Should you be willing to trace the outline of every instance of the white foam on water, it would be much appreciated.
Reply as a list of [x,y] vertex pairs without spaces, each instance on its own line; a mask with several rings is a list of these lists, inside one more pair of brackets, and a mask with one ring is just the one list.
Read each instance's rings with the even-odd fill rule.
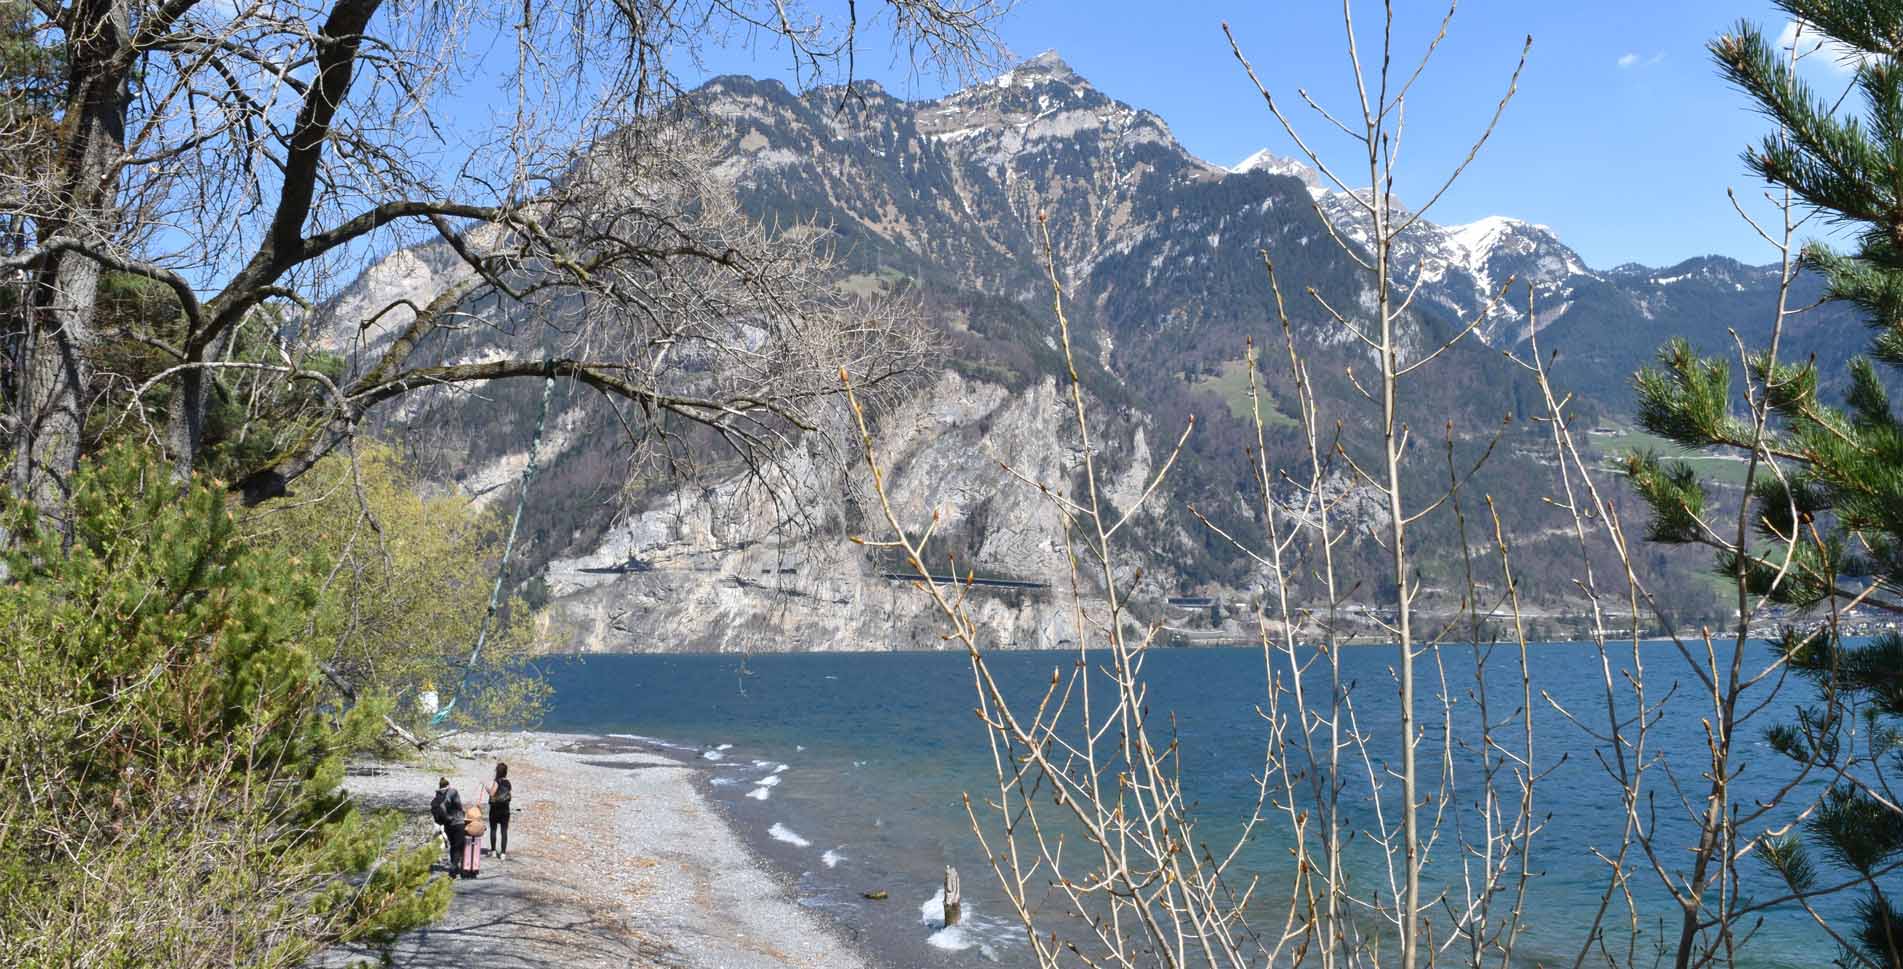
[[752,766],[756,768],[765,768],[771,766],[772,762],[764,760],[752,760]]
[[724,759],[724,754],[717,750],[708,750],[702,752],[701,756],[705,759],[711,761],[719,761]]
[[796,745],[796,752],[804,752],[806,748],[802,745]]
[[716,746],[714,750],[721,751],[725,751],[731,749],[733,745],[730,743],[724,743]]
[[780,762],[773,770],[773,774],[779,774],[788,770],[789,765]]
[[942,950],[955,952],[969,949],[977,944],[963,926],[951,926],[934,931],[927,939],[928,944]]
[[822,863],[828,868],[835,868],[841,860],[846,860],[846,856],[842,855],[835,849],[831,849],[824,851],[821,857]]
[[919,909],[921,922],[927,925],[943,925],[944,888],[940,886],[931,897],[920,904]]
[[810,841],[794,832],[781,823],[775,822],[768,830],[769,836],[776,840],[802,848],[810,846]]
[[637,741],[652,746],[664,749],[681,750],[696,750],[697,748],[643,735],[628,733],[609,733],[604,736],[611,738]]
[[980,955],[991,961],[999,961],[995,944],[1007,944],[1016,937],[1016,928],[980,918],[974,905],[968,900],[963,903],[960,924],[946,927],[943,921],[944,891],[941,885],[919,908],[921,923],[934,931],[927,937],[928,944],[945,951],[960,951],[977,948]]
[[762,801],[767,800],[770,795],[770,790],[766,787],[756,787],[745,795],[748,798]]
[[713,786],[727,786],[741,783],[740,779],[736,778],[714,778],[709,781]]
[[780,775],[776,773],[770,774],[755,781],[755,784],[762,788],[774,787],[780,783],[781,779]]

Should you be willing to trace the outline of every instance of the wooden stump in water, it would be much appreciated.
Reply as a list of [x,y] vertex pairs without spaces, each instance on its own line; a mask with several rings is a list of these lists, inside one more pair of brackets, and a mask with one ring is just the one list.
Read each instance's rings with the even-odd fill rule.
[[960,920],[961,908],[961,897],[959,877],[954,867],[947,865],[945,871],[943,902],[944,925],[948,927],[954,925]]

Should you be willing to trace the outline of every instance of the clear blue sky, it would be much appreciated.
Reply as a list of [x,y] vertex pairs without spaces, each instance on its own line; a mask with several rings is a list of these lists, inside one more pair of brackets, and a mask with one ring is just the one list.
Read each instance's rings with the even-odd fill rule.
[[[1776,257],[1731,209],[1726,187],[1761,201],[1762,190],[1741,167],[1739,152],[1767,129],[1766,122],[1718,78],[1703,45],[1742,17],[1755,20],[1774,36],[1785,23],[1764,0],[1607,0],[1580,4],[1543,0],[1464,0],[1447,39],[1410,100],[1400,188],[1404,202],[1424,199],[1492,112],[1528,33],[1535,41],[1515,99],[1482,156],[1431,215],[1437,222],[1459,223],[1499,213],[1550,225],[1596,269],[1631,261],[1663,266],[1699,254],[1718,253],[1757,263]],[[1344,51],[1339,3],[1328,0],[1256,2],[1096,0],[1024,0],[1000,27],[1005,42],[1021,58],[1052,48],[1103,92],[1161,115],[1188,149],[1211,162],[1230,165],[1262,146],[1292,156],[1293,149],[1230,54],[1219,24],[1227,18],[1264,81],[1289,103],[1303,85],[1326,104],[1347,111],[1354,102]],[[956,85],[921,77],[877,47],[861,52],[857,71],[903,96],[933,97]],[[1435,0],[1397,0],[1396,49],[1418,50],[1447,8]],[[726,51],[709,58],[709,69],[784,77],[783,55]],[[1379,44],[1379,5],[1364,0],[1356,5],[1364,57]],[[1838,77],[1823,57],[1809,71],[1821,83]],[[1305,110],[1298,115],[1309,131],[1323,133],[1327,124]],[[1337,154],[1347,147],[1340,138],[1322,144]]]

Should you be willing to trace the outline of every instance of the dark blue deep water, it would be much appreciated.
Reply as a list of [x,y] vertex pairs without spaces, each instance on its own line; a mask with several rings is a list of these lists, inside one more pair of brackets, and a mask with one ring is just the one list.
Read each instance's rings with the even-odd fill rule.
[[[705,770],[706,788],[748,840],[792,879],[802,903],[826,912],[866,947],[896,965],[1015,965],[1029,962],[1022,935],[1000,897],[964,810],[963,793],[978,799],[993,782],[968,661],[958,652],[782,655],[623,655],[552,659],[544,666],[556,692],[543,726],[552,731],[633,735],[664,744]],[[1538,766],[1550,772],[1538,789],[1538,811],[1551,817],[1537,838],[1526,934],[1519,950],[1529,964],[1570,965],[1606,883],[1606,868],[1591,852],[1615,850],[1624,818],[1618,793],[1600,767],[1600,743],[1554,710],[1555,702],[1605,729],[1601,658],[1587,645],[1546,644],[1531,648]],[[1151,652],[1145,667],[1153,719],[1173,712],[1182,746],[1184,785],[1197,810],[1203,837],[1217,844],[1252,807],[1266,729],[1256,711],[1266,695],[1263,657],[1255,649],[1189,649]],[[1685,660],[1671,644],[1649,644],[1640,654],[1653,701],[1677,689],[1652,731],[1650,751],[1667,758],[1689,798],[1700,796],[1708,702],[1696,702]],[[1391,647],[1350,647],[1343,652],[1344,677],[1355,681],[1356,712],[1377,758],[1397,750]],[[1792,967],[1826,964],[1832,947],[1799,911],[1772,911],[1740,954],[1737,966]],[[1762,744],[1763,729],[1808,695],[1795,683],[1745,728],[1739,754],[1749,765],[1735,799],[1747,804],[1788,777],[1791,767]],[[1000,680],[1030,697],[1078,659],[1073,652],[993,653],[990,665]],[[1692,828],[1664,773],[1652,774],[1659,840],[1667,865],[1685,857]],[[926,916],[946,863],[964,875],[967,923],[961,932],[935,933]],[[1645,921],[1642,947],[1677,935],[1676,914],[1648,870],[1634,881]],[[1486,664],[1496,719],[1518,707],[1518,654],[1500,649]],[[1271,883],[1287,855],[1285,827],[1260,827],[1244,858]],[[1473,653],[1465,646],[1445,650],[1447,675],[1471,722]],[[1431,738],[1419,754],[1423,772],[1436,770],[1438,705],[1425,700],[1419,709]],[[1344,805],[1351,822],[1373,824],[1364,777],[1350,784]],[[1350,859],[1365,886],[1387,885],[1377,855],[1368,849]],[[1754,864],[1744,865],[1744,893],[1769,898],[1778,888]],[[1613,670],[1621,680],[1632,664],[1629,644]],[[1435,667],[1422,662],[1423,689],[1430,691]],[[1749,649],[1746,666],[1765,662],[1767,651]],[[889,899],[869,902],[862,894],[876,889]],[[1615,909],[1612,931],[1625,922]]]

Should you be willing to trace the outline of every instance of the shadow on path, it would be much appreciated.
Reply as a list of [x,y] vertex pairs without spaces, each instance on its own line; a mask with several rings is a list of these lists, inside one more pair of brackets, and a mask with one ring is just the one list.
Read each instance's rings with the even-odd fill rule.
[[[444,919],[432,927],[405,934],[391,947],[391,965],[405,969],[521,969],[658,967],[662,969],[684,969],[687,964],[671,946],[633,931],[611,912],[588,910],[577,899],[527,885],[509,875],[508,863],[488,859],[480,878],[456,881],[455,896]],[[373,947],[334,948],[313,966],[342,968],[364,960],[377,965],[380,956]]]

